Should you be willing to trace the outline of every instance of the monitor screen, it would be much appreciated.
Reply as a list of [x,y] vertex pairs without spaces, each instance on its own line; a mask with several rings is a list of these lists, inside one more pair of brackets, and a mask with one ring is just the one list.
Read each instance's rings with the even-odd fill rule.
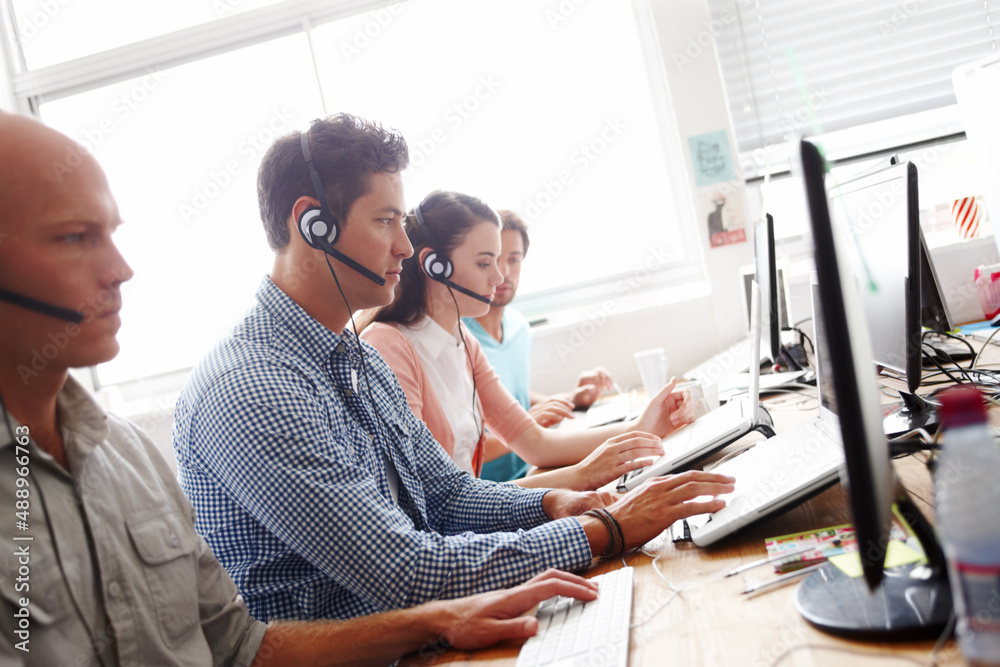
[[778,281],[777,277],[773,223],[773,217],[768,212],[756,225],[754,231],[755,261],[755,279],[760,288],[761,306],[761,350],[764,355],[768,356],[772,363],[777,363],[780,355],[780,334],[781,328],[779,316]]
[[872,335],[873,360],[878,365],[904,377],[911,393],[919,387],[921,379],[920,312],[920,233],[917,196],[916,167],[908,162],[890,166],[830,187],[829,209],[835,223],[845,230],[846,246],[843,259],[855,276],[869,330]]
[[832,382],[844,448],[848,493],[858,541],[865,578],[873,589],[880,581],[891,520],[891,507],[894,500],[888,442],[883,432],[879,396],[872,365],[873,352],[864,310],[859,298],[855,268],[843,258],[850,255],[851,231],[843,226],[833,229],[825,184],[825,162],[815,145],[802,141],[797,156],[805,190],[813,233],[821,320],[829,364],[824,366]]

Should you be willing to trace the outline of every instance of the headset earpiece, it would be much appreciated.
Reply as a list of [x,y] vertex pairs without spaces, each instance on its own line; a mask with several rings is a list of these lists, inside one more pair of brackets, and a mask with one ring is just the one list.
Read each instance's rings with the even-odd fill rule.
[[445,253],[441,250],[442,246],[437,241],[432,231],[427,225],[422,214],[419,202],[414,209],[414,213],[418,226],[422,229],[431,251],[423,260],[422,267],[427,276],[432,279],[471,297],[483,303],[490,304],[492,300],[455,283],[450,280],[454,269],[453,264]]
[[439,281],[450,279],[453,271],[453,266],[448,258],[433,249],[424,259],[423,266],[425,272],[431,279]]
[[326,244],[332,246],[336,241],[339,229],[337,225],[328,222],[320,207],[313,206],[304,210],[299,217],[298,227],[303,238],[308,245],[316,249],[325,250],[320,239],[325,239]]

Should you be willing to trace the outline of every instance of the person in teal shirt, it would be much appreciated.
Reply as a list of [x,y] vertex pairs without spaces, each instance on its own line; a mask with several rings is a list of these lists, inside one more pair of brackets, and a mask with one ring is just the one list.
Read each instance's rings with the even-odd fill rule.
[[[514,309],[507,307],[516,295],[522,263],[530,243],[526,223],[511,210],[499,210],[502,223],[500,269],[505,280],[496,290],[489,313],[479,318],[463,318],[463,323],[477,339],[503,385],[534,418],[541,426],[550,426],[571,415],[573,408],[587,408],[605,392],[615,387],[613,381],[606,370],[599,368],[581,374],[577,387],[571,392],[549,396],[532,392],[530,388],[531,333],[527,319]],[[501,482],[522,478],[530,466],[513,452],[509,452],[484,464],[481,474],[483,478]]]

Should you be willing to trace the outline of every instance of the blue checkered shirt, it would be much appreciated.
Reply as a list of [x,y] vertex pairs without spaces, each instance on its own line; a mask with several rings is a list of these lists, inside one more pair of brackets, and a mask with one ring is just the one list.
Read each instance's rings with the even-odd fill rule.
[[[549,521],[542,508],[543,491],[478,480],[457,468],[420,420],[416,420],[394,375],[377,351],[351,334],[336,335],[312,318],[266,277],[247,316],[194,369],[178,401],[173,436],[181,486],[197,509],[197,527],[239,587],[255,618],[347,618],[500,588],[520,583],[550,566],[578,571],[592,562],[584,530],[576,519]],[[401,483],[397,502],[390,491],[386,459],[391,459]]]

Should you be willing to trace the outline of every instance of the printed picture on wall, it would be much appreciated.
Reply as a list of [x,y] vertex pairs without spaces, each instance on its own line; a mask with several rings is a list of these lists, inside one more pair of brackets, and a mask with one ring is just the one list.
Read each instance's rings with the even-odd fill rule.
[[746,206],[742,189],[738,181],[698,188],[698,205],[700,218],[707,229],[710,247],[718,247],[747,241],[746,226]]

